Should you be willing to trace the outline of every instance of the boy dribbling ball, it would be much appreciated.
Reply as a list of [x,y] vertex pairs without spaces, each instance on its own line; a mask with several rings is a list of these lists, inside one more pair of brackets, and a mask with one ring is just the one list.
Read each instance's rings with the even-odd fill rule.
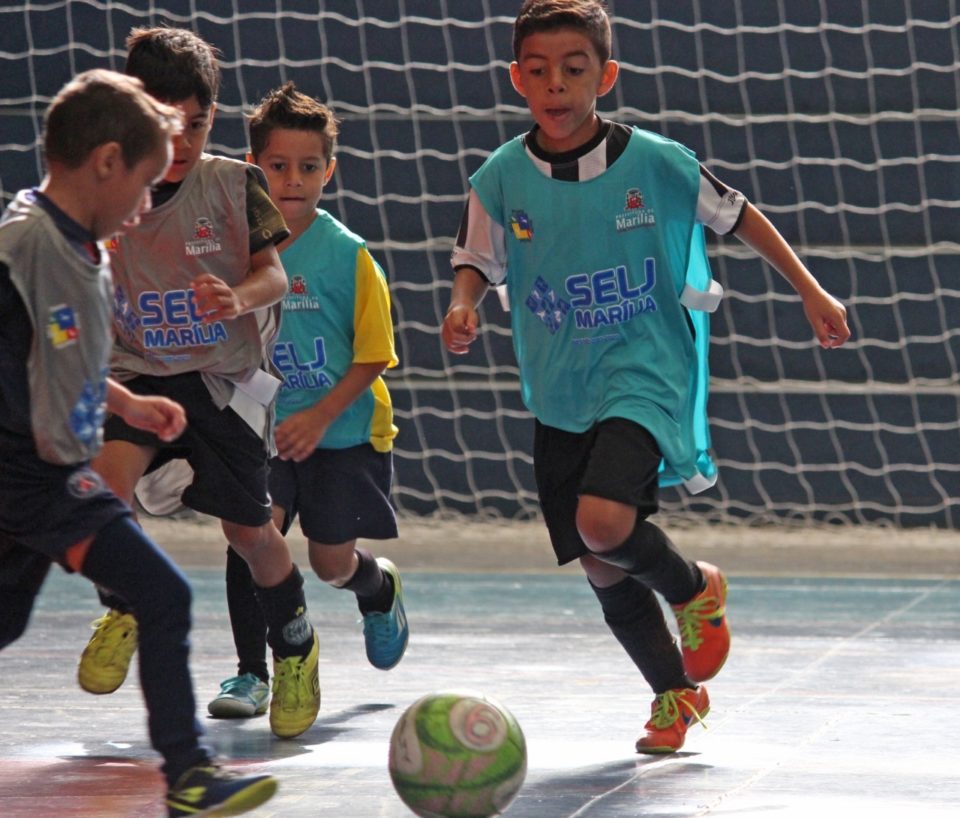
[[[840,346],[849,336],[844,307],[824,291],[775,228],[744,196],[713,177],[684,146],[649,132],[604,119],[596,113],[597,100],[613,88],[620,70],[611,56],[610,20],[599,0],[525,0],[515,21],[511,82],[526,101],[535,123],[530,131],[498,148],[474,175],[452,261],[456,274],[441,334],[448,351],[464,355],[477,337],[478,305],[491,285],[506,285],[524,402],[535,416],[534,467],[543,515],[559,564],[579,560],[610,629],[655,692],[651,716],[635,746],[639,753],[669,753],[682,748],[688,727],[708,714],[709,698],[703,682],[717,674],[726,660],[731,640],[726,618],[727,581],[717,567],[686,559],[650,517],[657,511],[659,484],[682,483],[695,492],[711,486],[717,475],[709,454],[705,401],[708,330],[704,311],[715,309],[720,289],[712,280],[704,247],[702,225],[740,239],[776,268],[798,292],[814,334],[825,349]],[[676,617],[682,643],[678,650],[654,594],[664,596]]]

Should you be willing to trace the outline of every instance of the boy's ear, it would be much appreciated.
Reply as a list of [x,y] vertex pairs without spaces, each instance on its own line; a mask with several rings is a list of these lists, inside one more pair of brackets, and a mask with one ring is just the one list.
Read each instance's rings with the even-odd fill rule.
[[603,96],[612,89],[619,75],[619,63],[611,59],[604,64],[602,71],[601,80],[597,93],[598,97]]
[[122,148],[119,142],[114,141],[103,143],[95,147],[91,153],[91,160],[94,172],[98,181],[105,181],[111,177],[117,169],[124,161]]
[[252,153],[251,152],[247,152],[245,156],[245,161],[249,164],[256,164],[255,160]]
[[510,78],[514,88],[521,96],[526,97],[525,93],[523,89],[521,73],[519,63],[516,61],[512,61],[509,67]]
[[337,163],[336,157],[331,157],[328,162],[324,176],[324,184],[328,183],[332,177]]

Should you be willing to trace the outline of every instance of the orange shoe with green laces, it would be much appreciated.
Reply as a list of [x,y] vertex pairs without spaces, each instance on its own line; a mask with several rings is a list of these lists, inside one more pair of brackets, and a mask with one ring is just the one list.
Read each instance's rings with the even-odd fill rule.
[[730,634],[726,619],[727,580],[718,568],[706,562],[697,562],[706,582],[706,588],[686,603],[671,606],[677,620],[680,635],[684,670],[691,681],[699,683],[713,678],[720,670],[726,661],[730,647]]
[[653,703],[651,719],[645,724],[646,733],[637,740],[636,749],[638,753],[649,754],[666,754],[675,752],[683,746],[688,728],[695,722],[702,723],[710,708],[709,699],[705,686],[701,685],[696,688],[673,689],[657,695]]

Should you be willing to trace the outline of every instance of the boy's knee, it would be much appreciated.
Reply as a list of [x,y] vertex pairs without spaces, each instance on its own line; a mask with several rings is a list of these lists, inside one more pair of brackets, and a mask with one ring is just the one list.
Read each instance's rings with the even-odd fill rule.
[[257,552],[275,546],[278,540],[282,544],[282,537],[271,522],[261,526],[247,526],[223,521],[222,528],[227,540],[238,553],[247,560]]
[[330,555],[318,554],[316,549],[310,549],[310,564],[314,572],[323,582],[336,586],[342,586],[350,580],[355,570],[353,557],[351,553],[349,561],[330,559]]
[[583,496],[578,504],[576,519],[577,529],[586,546],[593,552],[603,552],[618,547],[628,538],[636,525],[637,513],[635,508],[611,501]]

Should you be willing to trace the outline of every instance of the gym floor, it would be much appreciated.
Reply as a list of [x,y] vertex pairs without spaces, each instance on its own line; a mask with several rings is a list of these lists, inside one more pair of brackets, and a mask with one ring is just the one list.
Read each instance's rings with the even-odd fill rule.
[[[205,718],[205,705],[235,668],[223,589],[223,551],[217,527],[196,521],[147,521],[146,527],[186,569],[195,590],[192,667],[202,719],[210,740],[231,767],[274,773],[280,781],[280,792],[251,816],[295,818],[408,818],[412,815],[392,789],[387,767],[388,737],[404,708],[425,693],[446,688],[476,689],[506,704],[526,732],[529,766],[525,785],[507,812],[508,818],[623,818],[627,816],[898,816],[953,816],[960,801],[960,730],[954,720],[960,677],[960,543],[955,533],[906,538],[882,530],[849,543],[842,532],[798,533],[761,546],[696,532],[676,535],[685,553],[721,564],[730,579],[728,611],[734,642],[728,664],[708,686],[713,704],[705,729],[692,726],[682,752],[662,757],[638,756],[632,748],[648,716],[652,695],[604,626],[594,597],[576,569],[555,569],[538,525],[405,526],[401,540],[373,550],[391,556],[402,570],[411,635],[410,649],[398,668],[385,673],[368,666],[353,598],[309,579],[307,601],[321,640],[321,714],[313,727],[293,741],[273,738],[266,716],[238,722]],[[90,584],[55,569],[47,581],[26,636],[0,655],[0,817],[151,818],[165,815],[158,756],[149,747],[136,672],[116,694],[96,698],[77,688],[75,664],[100,609]]]

